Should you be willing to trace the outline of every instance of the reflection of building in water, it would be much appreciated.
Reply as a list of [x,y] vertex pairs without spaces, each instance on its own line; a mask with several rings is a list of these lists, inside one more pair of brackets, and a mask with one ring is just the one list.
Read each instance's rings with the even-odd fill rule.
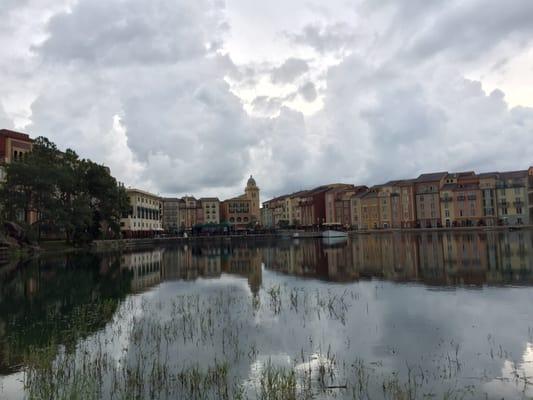
[[466,233],[458,234],[452,234],[448,232],[442,236],[443,257],[446,274],[453,281],[449,283],[466,284],[483,284],[486,280],[486,272],[488,263],[487,254],[488,256],[487,237],[483,234]]
[[288,274],[311,277],[333,281],[351,281],[359,279],[376,277],[396,281],[420,281],[434,285],[446,285],[457,284],[474,285],[506,283],[533,283],[533,232],[529,231],[514,232],[438,233],[402,234],[398,233],[371,235],[357,235],[344,244],[329,246],[315,240],[306,240],[277,244],[263,250],[263,258],[266,268]]
[[152,251],[130,253],[122,256],[123,267],[133,271],[132,284],[133,290],[142,290],[158,284],[163,281],[178,280],[193,280],[199,278],[210,278],[219,277],[223,272],[242,276],[248,279],[252,291],[258,290],[261,284],[261,260],[260,251],[254,247],[206,244],[197,243],[174,248],[159,249]]
[[130,270],[132,273],[131,287],[133,291],[141,291],[161,283],[161,269],[162,249],[157,250],[124,254],[122,257],[122,268]]
[[193,280],[202,277],[218,277],[221,273],[221,256],[223,249],[219,247],[206,246],[202,247],[185,245],[183,247],[168,249],[163,253],[163,263],[162,280]]
[[252,293],[257,294],[262,283],[261,256],[260,250],[254,246],[243,246],[241,247],[230,247],[222,259],[222,269],[225,273],[237,275],[247,278]]
[[533,232],[529,231],[519,231],[507,234],[501,233],[495,238],[494,257],[496,261],[495,267],[490,269],[489,274],[489,278],[491,282],[505,282],[524,283],[533,281]]
[[448,283],[446,280],[446,271],[444,267],[443,251],[442,246],[442,238],[440,234],[436,233],[427,233],[427,234],[416,235],[418,251],[418,261],[419,279],[420,279],[429,283]]

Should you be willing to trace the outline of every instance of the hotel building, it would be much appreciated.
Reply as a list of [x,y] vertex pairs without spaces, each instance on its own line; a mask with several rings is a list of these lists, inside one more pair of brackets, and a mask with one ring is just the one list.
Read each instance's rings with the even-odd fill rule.
[[220,221],[228,223],[236,229],[243,229],[252,224],[259,224],[261,220],[261,213],[259,205],[260,199],[260,190],[252,176],[251,175],[247,182],[244,194],[240,196],[223,201],[220,206]]
[[131,210],[130,214],[121,219],[121,230],[125,237],[148,237],[162,231],[162,214],[163,202],[160,197],[151,193],[141,190],[133,188],[126,189],[130,202]]

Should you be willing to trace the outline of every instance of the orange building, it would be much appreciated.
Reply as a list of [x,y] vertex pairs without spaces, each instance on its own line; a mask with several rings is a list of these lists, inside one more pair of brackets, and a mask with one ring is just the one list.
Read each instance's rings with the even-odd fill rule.
[[432,228],[442,226],[440,207],[440,188],[444,183],[445,177],[449,174],[446,172],[421,174],[414,182],[415,185],[416,219],[417,226],[424,228]]
[[331,223],[340,224],[346,227],[350,227],[352,224],[351,199],[356,194],[366,191],[368,188],[365,186],[346,185],[345,187],[338,187],[331,189],[325,193],[325,201],[326,223]]
[[240,196],[223,201],[220,206],[220,218],[222,222],[227,222],[235,228],[238,229],[245,229],[247,226],[259,224],[261,220],[260,207],[260,190],[252,176],[249,177],[245,190],[245,194]]

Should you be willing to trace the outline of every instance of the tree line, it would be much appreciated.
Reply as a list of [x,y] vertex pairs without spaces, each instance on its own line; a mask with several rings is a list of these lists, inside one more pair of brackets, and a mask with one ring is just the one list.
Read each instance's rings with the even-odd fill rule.
[[120,236],[120,218],[130,211],[129,199],[125,190],[110,173],[109,169],[90,160],[82,159],[70,148],[64,152],[58,150],[55,144],[42,136],[34,140],[32,151],[20,159],[5,166],[6,180],[0,189],[0,204],[2,216],[5,221],[30,222],[26,227],[36,238],[51,237],[66,239],[70,243],[78,244],[98,239],[116,238]]

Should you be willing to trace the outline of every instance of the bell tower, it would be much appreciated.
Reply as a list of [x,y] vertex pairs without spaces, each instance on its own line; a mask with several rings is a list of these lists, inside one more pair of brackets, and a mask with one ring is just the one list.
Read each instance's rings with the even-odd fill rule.
[[260,189],[257,187],[255,179],[251,175],[247,182],[247,185],[245,189],[245,195],[248,200],[250,200],[250,214],[254,217],[256,221],[260,221]]

